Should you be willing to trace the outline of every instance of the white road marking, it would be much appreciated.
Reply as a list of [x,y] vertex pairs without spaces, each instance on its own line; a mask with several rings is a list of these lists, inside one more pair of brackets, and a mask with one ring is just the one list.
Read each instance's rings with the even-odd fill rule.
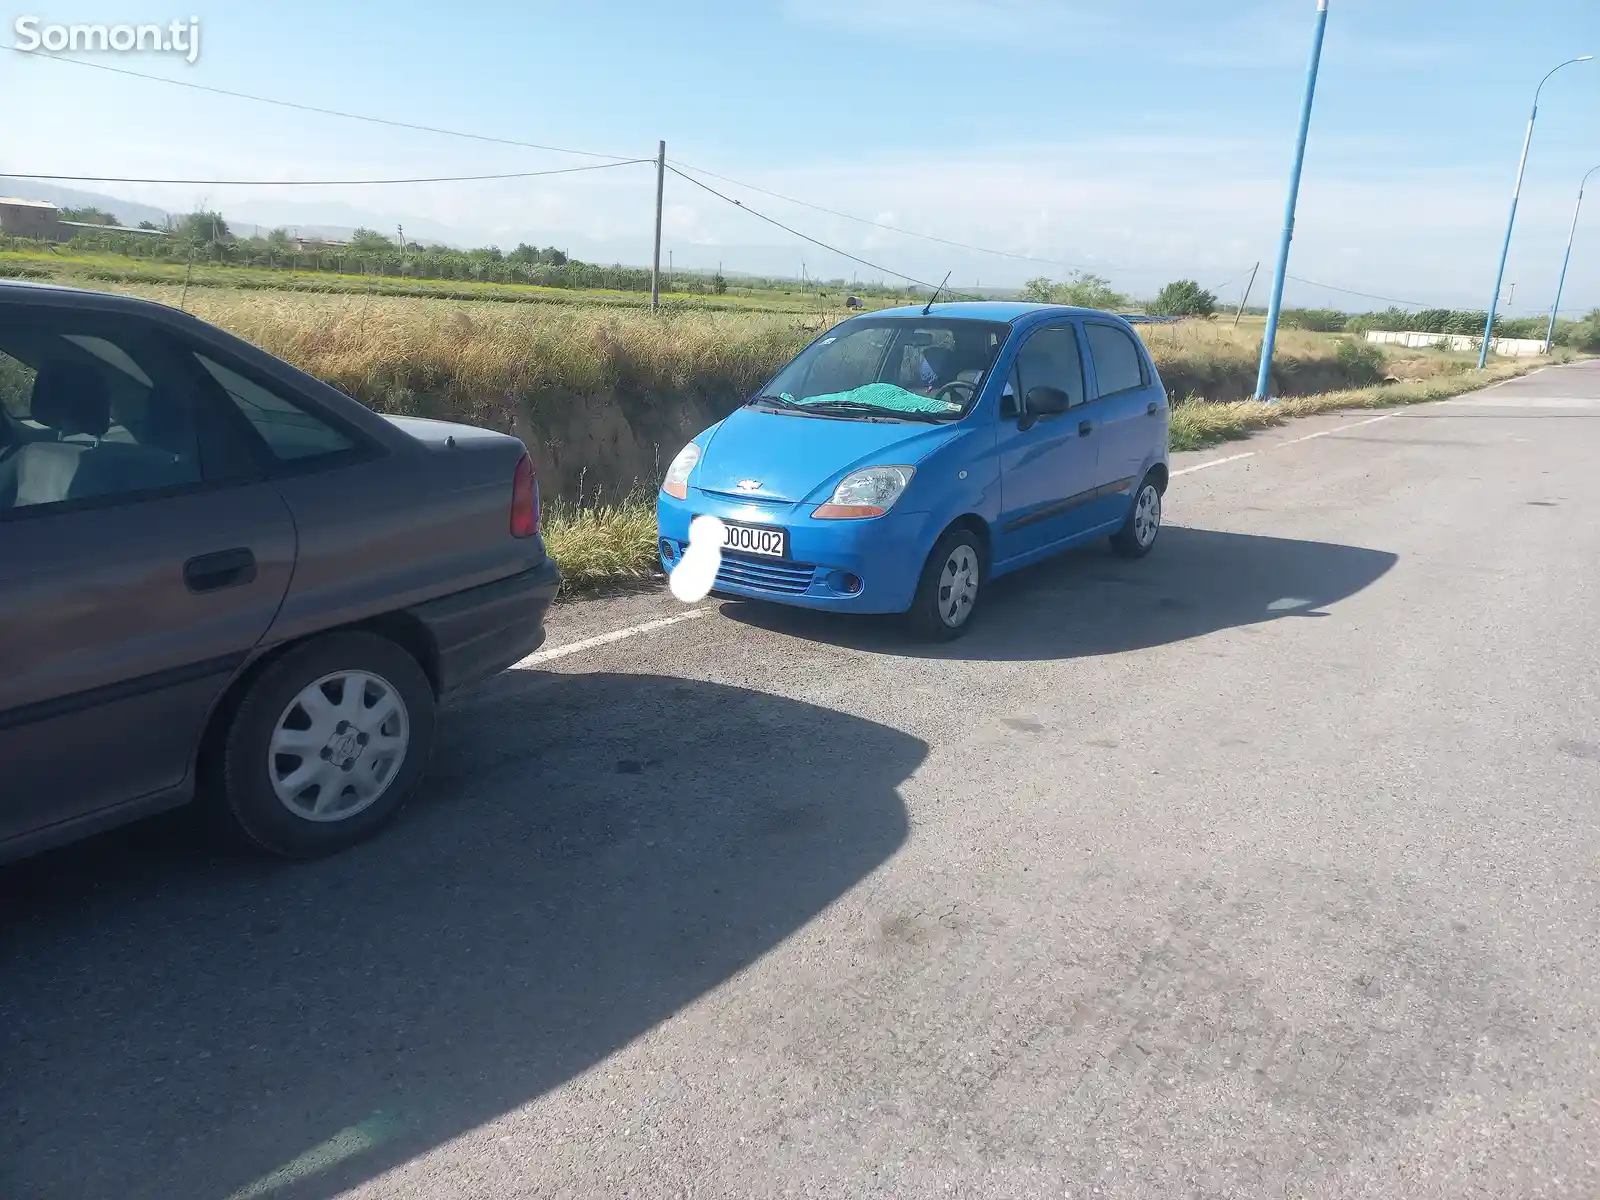
[[1217,466],[1249,458],[1256,457],[1259,452],[1252,451],[1212,460],[1172,472],[1170,477],[1174,478]]
[[1345,425],[1317,432],[1297,438],[1286,440],[1276,445],[1281,447],[1295,444],[1324,437],[1390,419],[1401,414],[1401,410],[1396,410],[1371,418]]
[[516,663],[510,669],[529,669],[574,654],[627,639],[701,617],[712,609],[698,608],[670,617],[662,618],[587,638],[571,643],[539,651]]

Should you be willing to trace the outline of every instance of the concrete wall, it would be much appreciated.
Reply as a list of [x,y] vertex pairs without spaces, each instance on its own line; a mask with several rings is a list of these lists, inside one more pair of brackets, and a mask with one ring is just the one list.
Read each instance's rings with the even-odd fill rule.
[[0,232],[13,236],[42,240],[55,240],[60,237],[59,210],[53,206],[32,202],[0,199]]
[[[1459,351],[1477,351],[1480,347],[1482,338],[1468,335],[1453,335],[1419,332],[1369,331],[1364,336],[1371,343],[1400,345],[1413,348],[1438,348],[1444,342],[1448,349]],[[1543,339],[1525,339],[1497,338],[1490,341],[1491,354],[1513,357],[1536,356],[1543,353]]]

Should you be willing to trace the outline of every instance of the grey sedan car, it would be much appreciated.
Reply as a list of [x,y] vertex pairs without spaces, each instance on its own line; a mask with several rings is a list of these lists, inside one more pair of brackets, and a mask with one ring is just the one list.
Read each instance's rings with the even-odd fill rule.
[[392,817],[416,788],[430,754],[436,705],[445,694],[498,672],[537,649],[560,577],[541,540],[537,478],[521,440],[471,426],[382,415],[238,338],[164,305],[64,288],[0,282],[0,859],[19,857],[199,797],[229,830],[256,848],[298,858],[334,851],[367,836]]

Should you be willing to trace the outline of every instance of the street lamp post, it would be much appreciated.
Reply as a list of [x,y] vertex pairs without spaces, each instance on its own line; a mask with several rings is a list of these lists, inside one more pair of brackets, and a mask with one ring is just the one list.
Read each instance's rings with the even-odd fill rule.
[[1264,401],[1269,400],[1272,362],[1295,220],[1296,207],[1328,13],[1328,0],[1317,0],[1317,17],[1298,130],[1294,161],[1291,173],[1285,216],[1264,333],[1255,399]]
[[1584,188],[1588,180],[1596,171],[1600,171],[1600,166],[1595,166],[1586,173],[1580,182],[1568,240],[1544,343],[1544,353],[1549,353],[1553,340],[1553,335],[1563,289],[1584,194]]
[[1537,113],[1539,96],[1545,83],[1554,74],[1565,66],[1592,60],[1594,55],[1584,55],[1560,63],[1545,75],[1537,87],[1527,126],[1519,164],[1505,237],[1499,261],[1494,289],[1490,302],[1480,354],[1479,369],[1485,368],[1492,336],[1494,322],[1519,201],[1520,193]]

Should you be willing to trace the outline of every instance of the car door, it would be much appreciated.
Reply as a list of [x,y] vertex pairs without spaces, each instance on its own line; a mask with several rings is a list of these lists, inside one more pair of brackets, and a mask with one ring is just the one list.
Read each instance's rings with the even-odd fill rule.
[[0,843],[140,799],[183,795],[198,738],[214,702],[269,626],[285,594],[295,560],[296,534],[288,509],[273,487],[256,472],[244,437],[219,410],[159,324],[146,318],[57,304],[0,305],[0,385],[6,409],[0,425]]
[[[1019,349],[1001,399],[997,450],[1001,469],[1001,504],[997,561],[1026,556],[1078,534],[1094,524],[1098,446],[1092,414],[1085,403],[1086,385],[1080,345],[1073,323],[1065,322],[1032,331]],[[1067,393],[1072,407],[1065,413],[1040,417],[1027,411],[1026,397],[1032,387],[1050,386]]]
[[1143,348],[1134,335],[1120,325],[1090,318],[1084,324],[1100,425],[1099,484],[1104,495],[1115,499],[1121,511],[1150,461],[1165,448],[1168,413],[1165,394]]

